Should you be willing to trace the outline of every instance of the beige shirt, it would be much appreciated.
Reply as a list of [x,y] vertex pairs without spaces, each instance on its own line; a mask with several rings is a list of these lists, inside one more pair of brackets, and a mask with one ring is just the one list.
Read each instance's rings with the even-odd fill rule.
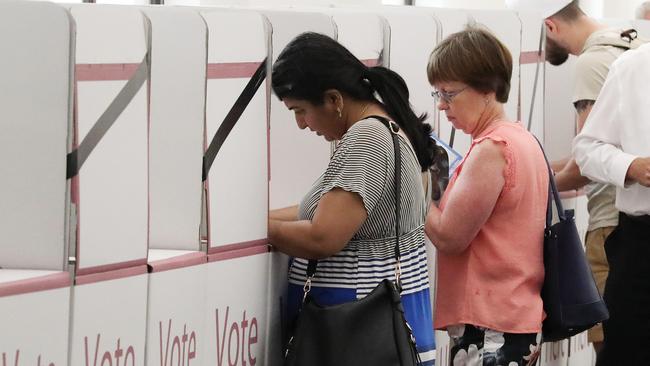
[[[591,34],[586,41],[581,53],[576,61],[576,83],[574,88],[573,99],[574,103],[581,100],[596,100],[604,83],[612,63],[625,51],[629,48],[636,48],[643,42],[636,40],[631,43],[619,37],[623,29],[609,29],[598,30]],[[615,206],[616,190],[614,186],[597,182],[591,182],[585,188],[588,200],[589,223],[588,227],[589,231],[604,227],[614,226],[618,225],[618,211]]]

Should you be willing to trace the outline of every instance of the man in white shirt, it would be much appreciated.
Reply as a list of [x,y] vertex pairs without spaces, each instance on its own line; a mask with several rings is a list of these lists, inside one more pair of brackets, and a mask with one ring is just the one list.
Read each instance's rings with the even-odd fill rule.
[[[513,9],[535,11],[545,18],[543,22],[546,30],[546,60],[553,65],[559,65],[565,62],[570,54],[577,56],[574,72],[575,78],[571,99],[577,113],[576,128],[577,133],[581,130],[600,91],[613,61],[629,49],[638,47],[642,42],[632,34],[618,28],[611,28],[584,14],[577,0],[506,0],[506,4]],[[585,242],[586,254],[596,283],[602,295],[609,269],[604,248],[605,240],[617,226],[619,213],[615,206],[616,191],[614,186],[597,182],[592,182],[581,175],[579,169],[572,156],[568,156],[552,163],[557,188],[561,191],[575,190],[584,187],[588,200],[587,207],[589,218]],[[597,353],[601,350],[604,337],[602,326],[598,325],[588,331],[588,340],[592,342]],[[565,123],[575,123],[572,118]]]
[[604,324],[605,346],[598,363],[604,365],[647,365],[650,361],[650,263],[650,94],[647,89],[650,84],[650,43],[622,55],[612,64],[607,79],[582,131],[574,140],[573,152],[582,174],[593,180],[617,186],[616,205],[620,212],[619,225],[607,239],[605,246],[610,267],[604,297],[610,312],[610,319]]

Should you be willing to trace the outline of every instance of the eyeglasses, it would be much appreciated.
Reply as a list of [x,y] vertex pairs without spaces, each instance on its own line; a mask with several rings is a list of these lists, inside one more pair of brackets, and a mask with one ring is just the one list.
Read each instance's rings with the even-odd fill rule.
[[452,102],[454,97],[455,97],[462,92],[468,88],[468,86],[456,91],[448,92],[435,90],[431,92],[432,97],[437,101],[441,100],[448,104]]

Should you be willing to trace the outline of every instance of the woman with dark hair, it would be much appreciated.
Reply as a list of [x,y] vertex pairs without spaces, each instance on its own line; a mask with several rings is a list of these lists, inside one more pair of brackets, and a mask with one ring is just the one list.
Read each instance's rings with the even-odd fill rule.
[[534,363],[544,314],[540,292],[544,278],[543,242],[549,178],[542,150],[532,135],[520,123],[509,121],[502,106],[508,99],[512,69],[511,55],[505,46],[487,30],[472,27],[451,35],[440,43],[431,54],[427,71],[439,108],[456,128],[472,136],[473,142],[463,161],[454,173],[438,207],[431,205],[426,221],[426,233],[438,250],[435,325],[437,329],[446,329],[451,337],[451,365],[528,365]]
[[375,116],[396,122],[400,128],[398,140],[401,157],[401,190],[400,235],[402,298],[406,319],[413,328],[418,350],[425,366],[433,364],[434,345],[424,231],[424,221],[427,209],[423,177],[441,152],[430,137],[431,127],[413,112],[408,101],[408,89],[403,79],[384,67],[366,67],[344,47],[329,37],[314,33],[304,33],[293,40],[282,52],[273,66],[272,87],[278,98],[294,113],[299,129],[308,128],[329,141],[337,140],[338,144],[327,168],[298,206],[272,211],[269,216],[269,240],[277,249],[294,257],[290,268],[288,312],[290,317],[295,316],[301,304],[309,259],[318,259],[317,271],[311,281],[311,294],[321,305],[333,305],[353,301],[364,297],[385,278],[393,279],[395,265],[394,248],[395,242],[395,153],[391,133]]

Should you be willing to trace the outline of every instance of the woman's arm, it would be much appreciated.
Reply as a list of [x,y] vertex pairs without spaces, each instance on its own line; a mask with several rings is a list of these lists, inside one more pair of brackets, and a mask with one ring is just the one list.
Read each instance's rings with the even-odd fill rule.
[[464,164],[462,172],[448,195],[443,211],[432,204],[425,223],[426,234],[439,251],[449,254],[456,254],[465,250],[476,236],[482,226],[490,216],[505,183],[504,170],[506,163],[500,143],[487,139],[474,146]]
[[279,209],[271,210],[269,212],[269,219],[283,221],[294,221],[298,220],[298,211],[299,205],[295,205],[293,206],[287,207]]
[[368,216],[361,198],[358,194],[335,188],[321,197],[312,220],[290,221],[281,221],[273,218],[269,218],[269,237],[270,243],[281,251],[292,256],[309,259],[320,259],[328,257],[342,250],[361,226]]

